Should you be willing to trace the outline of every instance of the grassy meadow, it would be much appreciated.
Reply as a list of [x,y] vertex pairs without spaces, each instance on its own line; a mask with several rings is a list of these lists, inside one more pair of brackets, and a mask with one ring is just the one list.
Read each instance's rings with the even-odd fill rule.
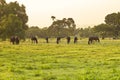
[[79,40],[77,44],[73,44],[73,41],[69,44],[66,43],[66,40],[62,40],[60,44],[56,44],[54,39],[52,39],[51,38],[50,43],[46,44],[44,40],[39,40],[39,43],[37,44],[33,44],[28,40],[25,42],[21,42],[20,45],[13,45],[8,42],[9,41],[2,42],[1,40],[0,45],[0,80],[120,80],[120,40],[101,40],[101,43],[95,43],[91,45],[88,45],[87,43],[87,39],[85,39]]

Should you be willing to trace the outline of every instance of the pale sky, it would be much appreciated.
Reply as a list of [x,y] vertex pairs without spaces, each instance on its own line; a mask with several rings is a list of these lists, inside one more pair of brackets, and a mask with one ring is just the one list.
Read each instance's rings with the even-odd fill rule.
[[52,21],[51,16],[55,16],[57,20],[58,19],[68,18],[72,18],[74,19],[77,26],[78,27],[85,27],[97,25],[103,23],[104,23],[105,16],[108,14],[115,12],[115,13],[120,12],[120,0],[6,0],[7,3],[17,1],[17,2],[26,6],[26,12],[29,18],[29,20],[27,24],[30,26],[48,27],[52,24]]

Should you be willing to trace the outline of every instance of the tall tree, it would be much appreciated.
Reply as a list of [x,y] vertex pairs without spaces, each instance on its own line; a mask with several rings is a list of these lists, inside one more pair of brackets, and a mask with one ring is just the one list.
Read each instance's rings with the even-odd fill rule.
[[[4,41],[7,37],[8,38],[12,35],[22,36],[20,34],[23,32],[22,25],[23,24],[21,20],[17,17],[15,16],[17,15],[11,14],[10,14],[7,16],[2,17],[2,19],[0,23],[0,29],[1,37]],[[14,24],[13,25],[13,23],[14,23]]]
[[42,38],[50,37],[50,34],[48,32],[48,28],[47,27],[41,28],[40,28],[36,26],[33,26],[29,28],[26,30],[26,37],[31,38],[29,37],[36,36]]
[[48,28],[51,34],[51,35],[56,36],[63,36],[61,37],[67,36],[74,35],[74,30],[75,32],[76,26],[74,20],[71,18],[66,19],[66,18],[61,19],[63,20],[59,20],[53,21],[52,25]]
[[[21,38],[25,38],[25,31],[28,27],[26,24],[28,20],[28,17],[26,13],[25,6],[23,5],[19,5],[19,3],[17,1],[8,3],[8,4],[4,1],[6,0],[1,0],[0,2],[3,4],[3,1],[5,5],[1,5],[0,6],[0,24],[1,22],[0,27],[0,32],[1,30],[0,34],[3,39],[3,35],[6,36],[4,38],[8,38],[8,37],[16,34],[20,36]],[[8,31],[12,33],[10,35],[8,32]],[[12,29],[9,29],[10,28]]]
[[116,13],[114,13],[108,14],[105,18],[105,20],[106,24],[115,25],[120,25],[120,12]]
[[107,24],[114,26],[113,27],[114,36],[117,37],[119,36],[120,32],[120,12],[116,13],[108,14],[105,18],[106,25]]
[[23,5],[20,6],[18,2],[16,1],[14,2],[10,2],[10,3],[6,5],[6,9],[5,13],[6,15],[13,14],[20,18],[23,23],[22,27],[24,28],[22,29],[27,29],[28,27],[27,28],[26,24],[28,20],[28,17],[26,13],[25,6]]

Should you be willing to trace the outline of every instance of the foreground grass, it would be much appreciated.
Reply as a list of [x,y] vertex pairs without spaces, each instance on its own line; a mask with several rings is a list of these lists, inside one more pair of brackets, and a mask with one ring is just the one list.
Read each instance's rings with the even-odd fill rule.
[[19,45],[12,45],[7,42],[1,42],[0,45],[0,80],[120,80],[120,40],[112,41],[114,40],[105,40],[100,43],[101,44],[96,43],[91,45],[87,45],[86,40],[82,40],[75,44],[72,43],[68,45],[64,41],[59,44],[59,45],[55,43],[48,43],[50,44],[44,43],[35,44],[27,43],[22,43]]

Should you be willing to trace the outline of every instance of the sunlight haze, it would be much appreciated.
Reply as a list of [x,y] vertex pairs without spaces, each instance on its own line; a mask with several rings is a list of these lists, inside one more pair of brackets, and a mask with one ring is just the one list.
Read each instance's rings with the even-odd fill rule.
[[103,23],[104,23],[105,16],[108,14],[115,12],[115,13],[119,12],[120,8],[120,0],[6,0],[7,3],[16,1],[21,4],[24,4],[26,7],[26,12],[29,18],[28,25],[31,26],[48,27],[52,24],[52,21],[51,16],[55,16],[57,20],[58,19],[67,18],[72,18],[74,19],[77,26],[78,27],[85,27],[97,25]]

